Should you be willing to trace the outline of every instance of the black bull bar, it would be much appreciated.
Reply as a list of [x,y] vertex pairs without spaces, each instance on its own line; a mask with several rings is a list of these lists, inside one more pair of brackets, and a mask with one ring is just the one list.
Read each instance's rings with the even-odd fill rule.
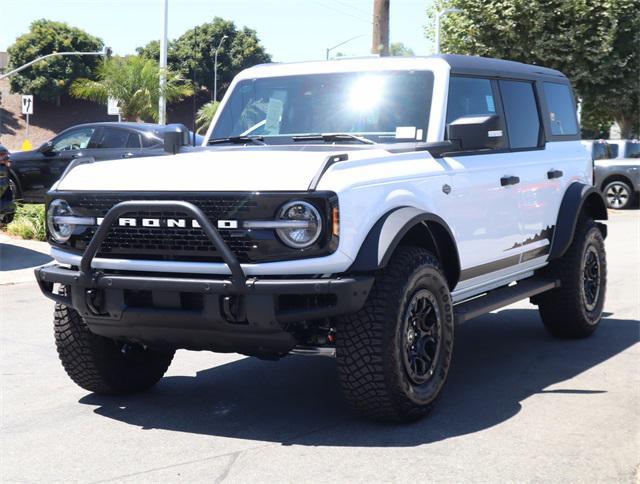
[[[115,319],[126,319],[127,314],[136,313],[135,320],[142,321],[141,311],[125,307],[121,293],[128,290],[149,291],[158,295],[154,300],[173,294],[186,293],[202,294],[205,299],[204,309],[197,314],[189,311],[189,320],[194,321],[200,319],[203,327],[213,321],[237,322],[244,321],[259,325],[269,325],[330,317],[355,312],[363,306],[373,283],[373,276],[365,275],[325,278],[269,278],[247,277],[235,255],[229,248],[220,234],[200,208],[191,203],[183,201],[125,201],[113,206],[104,218],[86,249],[77,270],[55,264],[43,266],[35,269],[36,278],[43,293],[58,303],[76,308],[88,320]],[[173,211],[193,216],[230,270],[230,276],[206,277],[195,278],[148,275],[139,272],[134,275],[115,273],[106,273],[92,268],[92,263],[112,225],[123,214],[138,211]],[[299,304],[288,304],[283,309],[278,302],[279,296],[320,296],[320,304],[309,304],[309,298]],[[95,289],[111,295],[111,301],[109,310],[95,308]],[[175,306],[168,312],[161,303],[153,315],[156,319],[166,313],[175,313]],[[71,288],[64,293],[60,294],[54,292],[54,282]]]

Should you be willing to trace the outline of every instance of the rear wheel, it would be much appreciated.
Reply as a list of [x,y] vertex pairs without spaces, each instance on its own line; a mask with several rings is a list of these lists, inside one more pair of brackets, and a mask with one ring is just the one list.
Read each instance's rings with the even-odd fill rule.
[[449,289],[436,258],[426,250],[412,247],[400,247],[377,278],[365,306],[357,314],[340,318],[337,336],[337,363],[342,386],[350,404],[367,417],[385,421],[413,421],[427,414],[440,394],[446,379],[451,362],[454,336],[454,319]]
[[633,192],[630,185],[622,181],[618,180],[607,184],[603,190],[608,208],[623,209],[627,208],[631,205],[633,197]]
[[77,311],[72,308],[57,304],[55,310],[54,323],[56,345],[59,357],[68,376],[79,386],[89,391],[104,394],[125,394],[147,390],[160,380],[168,368],[174,355],[174,351],[158,351],[138,345],[110,339],[93,334]]
[[559,260],[552,262],[546,271],[549,276],[560,281],[560,287],[539,296],[534,300],[538,306],[544,325],[551,334],[558,337],[579,338],[588,336],[594,332],[600,322],[604,305],[606,289],[606,257],[602,233],[593,220],[581,217],[576,228],[573,242],[565,254]]

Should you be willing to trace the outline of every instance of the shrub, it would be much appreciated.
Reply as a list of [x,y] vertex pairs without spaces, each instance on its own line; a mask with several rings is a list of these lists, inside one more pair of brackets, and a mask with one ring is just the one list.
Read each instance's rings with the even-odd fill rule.
[[46,226],[44,205],[40,204],[19,204],[17,207],[14,220],[6,227],[7,232],[13,235],[26,239],[33,239],[42,241],[46,241]]

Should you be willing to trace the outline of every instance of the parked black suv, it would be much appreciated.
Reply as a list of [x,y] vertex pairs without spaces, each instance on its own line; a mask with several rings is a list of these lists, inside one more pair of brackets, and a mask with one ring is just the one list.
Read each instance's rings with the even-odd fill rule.
[[81,157],[92,157],[98,161],[122,158],[162,155],[165,126],[155,124],[102,122],[77,125],[63,131],[35,150],[13,153],[10,173],[14,188],[15,199],[22,199],[29,202],[44,202],[44,194],[62,174],[73,159]]

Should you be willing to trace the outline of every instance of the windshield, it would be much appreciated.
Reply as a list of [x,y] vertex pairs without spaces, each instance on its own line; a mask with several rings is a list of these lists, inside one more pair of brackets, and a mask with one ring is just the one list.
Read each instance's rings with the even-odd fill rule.
[[[361,136],[376,142],[392,142],[425,141],[427,132],[433,82],[433,73],[426,71],[386,71],[364,73],[358,72],[305,75],[255,79],[242,81],[237,84],[224,108],[212,132],[211,140],[243,136],[260,136],[266,142],[290,142],[293,136],[326,133],[343,133]],[[353,141],[345,137],[338,140],[331,137],[326,139],[338,143]]]

